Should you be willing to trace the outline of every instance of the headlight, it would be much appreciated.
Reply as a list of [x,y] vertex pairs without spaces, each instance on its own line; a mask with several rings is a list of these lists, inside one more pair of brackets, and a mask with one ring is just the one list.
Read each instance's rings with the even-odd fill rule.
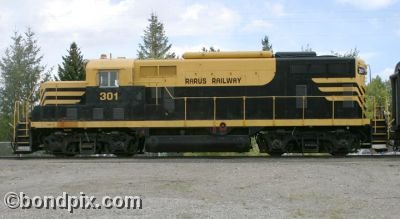
[[362,67],[358,67],[358,73],[362,75],[366,75],[367,73],[367,72],[366,68]]

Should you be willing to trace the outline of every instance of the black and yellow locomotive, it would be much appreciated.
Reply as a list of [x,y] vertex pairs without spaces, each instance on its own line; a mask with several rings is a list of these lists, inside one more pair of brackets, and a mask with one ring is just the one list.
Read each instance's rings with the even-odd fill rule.
[[70,155],[82,153],[109,153],[131,155],[143,150],[147,152],[245,152],[251,148],[251,138],[255,139],[260,150],[274,155],[279,155],[286,152],[327,152],[333,154],[345,154],[371,142],[371,121],[366,115],[365,90],[365,77],[367,66],[363,60],[356,58],[346,58],[331,56],[318,56],[313,52],[279,52],[274,54],[268,51],[261,52],[231,52],[185,53],[182,59],[160,60],[105,59],[91,60],[87,64],[85,81],[55,81],[43,83],[40,88],[40,103],[33,108],[30,117],[15,123],[14,148],[17,153],[30,152],[44,148],[50,152]]

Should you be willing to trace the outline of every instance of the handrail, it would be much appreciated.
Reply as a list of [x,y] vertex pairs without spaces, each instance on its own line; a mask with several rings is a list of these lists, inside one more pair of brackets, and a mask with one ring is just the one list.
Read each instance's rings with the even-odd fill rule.
[[17,117],[19,117],[19,101],[15,101],[14,104],[13,120],[13,139],[11,140],[15,141],[16,137],[16,125],[17,127],[16,123],[18,122],[19,118],[17,120]]
[[28,111],[29,109],[29,103],[30,102],[26,101],[26,105],[25,108],[26,106],[25,114],[26,112],[25,116],[25,120],[26,124],[25,122],[26,126],[25,131],[26,136],[28,136],[28,131],[29,121],[29,117],[28,119],[29,115]]
[[[14,103],[14,108],[12,118],[13,125],[9,124],[12,126],[12,135],[13,139],[11,140],[11,144],[14,151],[18,149],[17,145],[19,137],[28,137],[29,135],[29,127],[30,123],[29,114],[30,114],[32,110],[31,106],[33,105],[33,96],[36,91],[37,84],[32,89],[32,90],[29,94],[26,99],[20,100],[16,100]],[[25,135],[23,136],[19,136],[18,133],[21,129],[19,125],[24,124],[24,130]]]
[[[25,136],[28,136],[29,131],[28,129],[29,125],[29,121],[30,105],[29,101],[20,101],[18,100],[14,102],[13,118],[12,116],[13,122],[12,127],[13,131],[12,136],[13,138],[11,142],[15,144],[15,142],[18,136],[17,137],[18,129],[18,124],[22,122],[24,122],[25,127],[24,132],[25,130]],[[15,149],[15,145],[12,147]]]
[[[226,99],[224,100],[232,99],[241,100],[240,104],[241,106],[240,111],[241,117],[239,117],[243,122],[244,125],[248,118],[248,111],[252,106],[245,102],[254,99],[266,99],[272,102],[268,104],[269,110],[272,110],[272,115],[269,114],[271,117],[274,125],[280,113],[277,107],[279,104],[278,100],[287,99],[299,100],[302,101],[297,109],[299,114],[297,118],[303,120],[303,125],[307,119],[317,119],[315,118],[307,118],[307,113],[312,109],[307,107],[308,102],[307,101],[311,99],[322,98],[326,99],[328,97],[330,98],[331,109],[327,112],[328,114],[324,115],[324,118],[331,118],[334,125],[334,119],[341,118],[336,115],[337,108],[335,103],[346,101],[346,97],[351,97],[351,95],[348,96],[246,96],[214,97],[174,97],[175,100],[183,100],[183,109],[184,113],[183,117],[185,122],[187,121],[190,113],[189,108],[190,103],[189,100],[209,100],[212,114],[210,118],[214,121],[214,126],[220,120],[217,112],[218,112],[219,107],[224,107],[224,104],[218,105],[218,100]],[[361,116],[357,118],[362,119],[368,119],[367,115],[365,113],[364,105],[362,105],[360,109]],[[350,101],[355,101],[354,99]]]
[[[374,98],[373,96],[357,95],[325,95],[321,96],[304,96],[307,99],[310,98],[330,98],[333,105],[332,108],[334,108],[335,102],[341,101],[345,101],[339,99],[349,98],[348,102],[349,101],[354,101],[358,102],[361,108],[362,114],[362,118],[374,118],[375,114],[368,116],[369,112],[367,109],[363,109],[367,107],[366,99],[369,98]],[[173,95],[172,94],[168,88],[169,87],[164,87],[165,90],[169,97],[173,100],[181,100],[186,98],[186,100],[191,99],[211,99],[215,97],[208,96],[197,97],[193,96],[177,97]],[[275,102],[274,97],[275,99],[292,98],[302,98],[303,96],[249,96],[245,96],[246,99],[259,99],[272,98],[273,102]],[[223,97],[216,97],[218,99],[236,99],[243,98],[243,96],[227,96]],[[358,98],[357,100],[351,99],[353,98]],[[375,107],[373,107],[372,111],[374,111]],[[275,103],[272,105],[275,106]]]
[[[172,99],[177,100],[183,100],[184,98],[191,99],[212,99],[215,97],[213,96],[207,96],[197,97],[193,96],[177,97],[173,96],[171,93],[168,89],[169,88],[164,87],[167,92],[168,96]],[[302,98],[303,96],[245,96],[247,100],[248,99],[261,99],[277,97],[278,98]],[[306,98],[319,98],[336,97],[347,98],[352,97],[356,97],[358,96],[350,95],[325,95],[321,96],[304,96]],[[243,98],[243,96],[219,96],[214,98],[221,99],[236,99]]]

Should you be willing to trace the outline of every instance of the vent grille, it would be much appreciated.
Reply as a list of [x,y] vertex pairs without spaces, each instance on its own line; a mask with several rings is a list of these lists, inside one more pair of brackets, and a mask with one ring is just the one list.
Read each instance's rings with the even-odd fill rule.
[[123,120],[124,118],[124,109],[122,108],[114,108],[113,111],[113,119],[118,120]]
[[140,76],[145,77],[168,77],[175,76],[177,73],[177,67],[175,66],[141,66],[140,69]]
[[144,77],[156,77],[157,75],[157,67],[155,66],[141,66],[140,69],[140,75]]
[[93,119],[96,120],[103,120],[104,118],[104,112],[103,108],[94,108],[93,111]]
[[67,108],[66,111],[66,119],[69,120],[77,120],[77,109],[75,108]]
[[175,76],[177,71],[177,70],[176,66],[160,66],[159,69],[160,76]]

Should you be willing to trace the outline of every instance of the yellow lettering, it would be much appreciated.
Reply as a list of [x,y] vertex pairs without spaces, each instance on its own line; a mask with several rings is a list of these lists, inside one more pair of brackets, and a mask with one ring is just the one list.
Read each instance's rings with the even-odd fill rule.
[[101,101],[105,101],[106,99],[106,92],[101,92],[100,95],[100,99]]
[[114,92],[100,92],[99,97],[101,101],[117,101],[118,99],[118,92],[112,93]]

